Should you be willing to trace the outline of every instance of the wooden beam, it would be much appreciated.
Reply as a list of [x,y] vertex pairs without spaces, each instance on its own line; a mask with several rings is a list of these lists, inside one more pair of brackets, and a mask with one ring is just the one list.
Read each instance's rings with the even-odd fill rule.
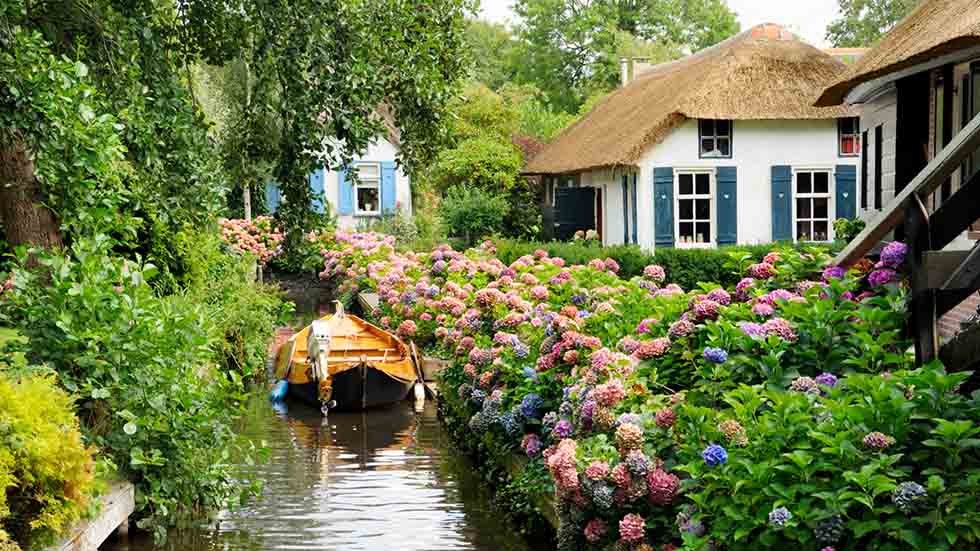
[[950,290],[940,290],[936,291],[936,313],[938,319],[946,314],[967,299],[974,291],[967,289],[954,289]]
[[980,242],[978,242],[956,269],[943,284],[941,288],[944,290],[951,289],[963,289],[976,290],[980,285]]
[[967,257],[969,251],[924,251],[921,266],[912,278],[914,286],[921,289],[940,289]]
[[[937,297],[935,288],[923,287],[918,277],[912,280],[909,308],[908,331],[914,343],[917,366],[932,362],[938,352],[937,305]],[[916,275],[921,271],[926,252],[931,250],[928,213],[920,196],[913,196],[912,203],[905,210],[904,217],[909,247],[906,263],[910,272]]]
[[962,234],[961,223],[971,224],[980,219],[980,172],[976,172],[966,184],[961,186],[946,202],[930,216],[931,241],[936,249],[942,249]]
[[940,358],[948,372],[966,371],[972,369],[980,363],[980,325],[975,325],[959,334],[942,348],[940,352]]
[[868,224],[865,228],[835,259],[835,265],[849,267],[866,255],[871,248],[887,236],[890,231],[903,221],[907,208],[915,204],[915,197],[923,198],[929,195],[957,170],[964,159],[980,148],[980,115],[978,115],[927,165],[897,197],[891,201],[879,215]]

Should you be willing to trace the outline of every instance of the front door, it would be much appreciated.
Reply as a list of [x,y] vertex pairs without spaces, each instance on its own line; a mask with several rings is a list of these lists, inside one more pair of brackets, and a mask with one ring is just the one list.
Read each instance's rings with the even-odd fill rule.
[[590,187],[581,188],[559,188],[555,191],[556,197],[555,217],[557,221],[557,228],[556,237],[560,240],[568,240],[572,238],[576,231],[593,229],[596,220],[595,215],[596,198],[595,189]]

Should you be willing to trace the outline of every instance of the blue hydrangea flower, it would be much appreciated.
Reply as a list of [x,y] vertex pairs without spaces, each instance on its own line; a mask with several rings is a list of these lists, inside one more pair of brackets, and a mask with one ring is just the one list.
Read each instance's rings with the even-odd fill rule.
[[530,352],[530,348],[515,338],[515,339],[512,345],[515,356],[522,359],[528,357]]
[[521,420],[520,413],[514,408],[500,416],[500,423],[509,436],[514,437],[519,436],[522,432],[523,428],[523,424]]
[[702,453],[703,460],[710,467],[715,467],[726,463],[728,459],[727,451],[721,446],[716,444],[710,444]]
[[573,304],[578,305],[584,304],[586,302],[587,298],[585,295],[581,294],[576,294],[571,297],[571,300]]
[[585,310],[579,310],[578,313],[578,317],[583,319],[587,318],[591,315],[589,311]]
[[793,516],[789,510],[784,507],[779,507],[769,513],[768,518],[770,525],[777,527],[783,527]]
[[522,400],[520,409],[522,414],[527,418],[532,419],[539,418],[541,414],[540,410],[544,404],[543,399],[537,394],[528,394]]
[[522,370],[524,377],[530,380],[534,381],[538,381],[538,373],[534,368],[530,367],[524,367]]
[[706,347],[703,352],[704,359],[711,363],[720,364],[725,363],[728,358],[728,353],[724,349],[713,347]]
[[470,403],[475,407],[481,407],[483,403],[486,398],[486,394],[483,390],[475,389],[470,396]]
[[633,424],[639,426],[641,421],[640,415],[633,413],[624,413],[619,416],[616,423],[620,425],[625,424]]

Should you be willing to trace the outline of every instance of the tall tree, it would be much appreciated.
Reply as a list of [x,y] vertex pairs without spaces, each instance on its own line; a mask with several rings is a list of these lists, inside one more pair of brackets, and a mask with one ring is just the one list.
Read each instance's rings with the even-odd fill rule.
[[915,8],[921,0],[838,0],[840,16],[828,26],[826,38],[836,47],[868,47],[875,43],[897,23]]
[[467,25],[466,34],[466,42],[470,58],[469,63],[469,75],[471,79],[484,83],[494,91],[513,79],[516,73],[516,66],[519,61],[516,57],[516,40],[510,31],[502,24],[479,20],[470,20]]
[[574,113],[583,100],[594,93],[614,87],[619,78],[618,55],[626,49],[635,49],[637,42],[647,44],[653,62],[662,61],[712,45],[737,32],[739,28],[735,15],[724,0],[517,0],[514,7],[521,19],[517,34],[521,42],[521,62],[518,75],[520,81],[534,84],[548,95],[552,102]]

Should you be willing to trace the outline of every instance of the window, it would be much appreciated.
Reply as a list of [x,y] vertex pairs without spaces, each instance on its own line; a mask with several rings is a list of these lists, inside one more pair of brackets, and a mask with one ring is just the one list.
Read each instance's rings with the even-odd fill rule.
[[838,119],[839,155],[847,157],[858,156],[860,151],[860,146],[861,140],[859,119],[855,117],[847,118]]
[[874,208],[880,211],[883,207],[883,169],[882,165],[883,161],[883,128],[879,125],[875,130],[875,158],[874,181]]
[[794,188],[795,206],[794,218],[796,222],[796,241],[829,241],[831,237],[830,229],[831,213],[831,205],[830,172],[824,170],[796,171]]
[[375,215],[380,214],[380,166],[375,163],[357,164],[358,177],[356,184],[356,203],[357,207],[356,212],[357,215]]
[[675,230],[679,247],[697,248],[702,247],[709,247],[713,244],[712,195],[714,185],[712,172],[682,172],[678,171],[676,179],[675,208],[677,213]]
[[700,153],[700,158],[732,158],[732,131],[733,125],[731,120],[699,120],[699,131]]

